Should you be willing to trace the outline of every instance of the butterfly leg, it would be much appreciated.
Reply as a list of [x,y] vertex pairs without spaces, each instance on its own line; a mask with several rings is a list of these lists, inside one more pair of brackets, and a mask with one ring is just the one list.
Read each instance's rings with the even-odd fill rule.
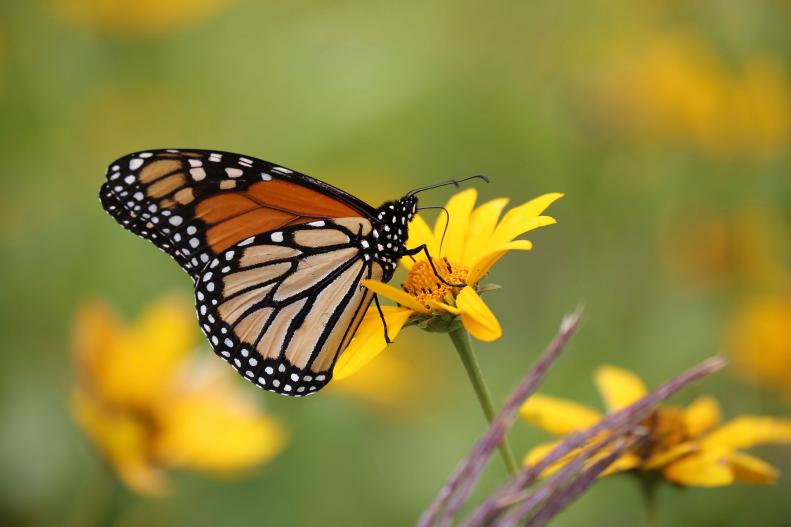
[[404,255],[411,257],[422,252],[426,255],[429,264],[438,280],[444,284],[450,287],[463,287],[468,284],[462,283],[456,284],[450,283],[441,276],[436,268],[432,258],[429,252],[426,243],[422,245],[408,250]]
[[389,337],[387,325],[386,320],[377,295],[375,293],[374,297],[374,301],[380,317],[383,324],[385,341],[388,344],[392,343],[392,341]]

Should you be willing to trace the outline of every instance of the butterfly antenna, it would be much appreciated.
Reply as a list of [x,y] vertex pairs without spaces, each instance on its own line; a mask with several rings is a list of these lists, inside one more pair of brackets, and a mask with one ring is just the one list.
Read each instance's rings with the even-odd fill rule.
[[474,179],[480,179],[489,184],[489,178],[484,175],[475,175],[466,178],[455,180],[457,179],[448,180],[425,186],[414,189],[408,192],[406,196],[412,196],[416,194],[424,191],[442,187],[452,185],[458,188],[460,183],[468,181]]
[[418,211],[423,210],[441,210],[445,213],[446,219],[442,234],[441,239],[439,250],[441,252],[446,234],[449,227],[449,223],[450,219],[448,210],[443,206],[426,206],[422,207],[417,208]]

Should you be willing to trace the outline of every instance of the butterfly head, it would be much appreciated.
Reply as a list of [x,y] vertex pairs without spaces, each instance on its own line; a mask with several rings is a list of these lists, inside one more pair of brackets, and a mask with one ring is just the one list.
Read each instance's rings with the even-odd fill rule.
[[383,264],[385,268],[394,270],[398,261],[406,252],[406,243],[408,236],[408,225],[417,213],[417,197],[413,195],[408,195],[398,200],[386,202],[377,209],[374,228],[372,233],[373,237],[372,244],[376,251],[375,258]]

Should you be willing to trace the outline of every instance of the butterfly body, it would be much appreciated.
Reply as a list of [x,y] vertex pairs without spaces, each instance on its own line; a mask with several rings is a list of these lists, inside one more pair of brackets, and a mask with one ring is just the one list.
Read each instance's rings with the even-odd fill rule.
[[272,163],[226,152],[194,150],[153,150],[124,156],[111,165],[99,195],[103,206],[123,227],[150,241],[172,256],[193,278],[199,323],[215,351],[245,378],[263,388],[283,395],[301,396],[316,392],[330,380],[336,359],[349,344],[374,295],[359,283],[364,279],[389,280],[406,250],[407,226],[417,209],[417,198],[411,194],[375,209],[353,196],[320,181]]

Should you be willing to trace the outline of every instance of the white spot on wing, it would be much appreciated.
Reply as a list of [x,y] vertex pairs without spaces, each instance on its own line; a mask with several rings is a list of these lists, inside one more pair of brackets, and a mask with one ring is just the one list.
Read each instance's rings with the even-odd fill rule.
[[189,170],[192,177],[194,181],[200,181],[206,178],[206,174],[204,169],[202,168],[193,168]]

